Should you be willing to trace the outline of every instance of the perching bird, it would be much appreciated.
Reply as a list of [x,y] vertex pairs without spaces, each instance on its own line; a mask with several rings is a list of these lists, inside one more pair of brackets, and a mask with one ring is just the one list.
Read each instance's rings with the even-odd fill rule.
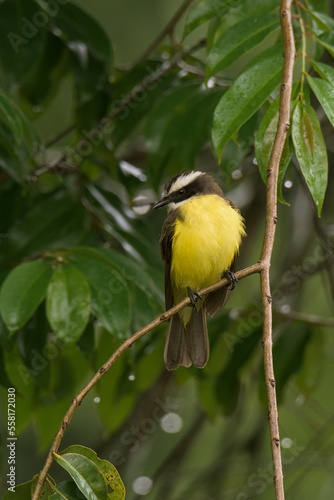
[[[175,175],[166,185],[161,200],[154,205],[154,209],[166,206],[169,212],[164,222],[159,241],[161,246],[162,257],[165,262],[165,291],[166,309],[170,308],[186,297],[190,298],[192,305],[185,308],[171,318],[164,353],[164,358],[167,369],[172,370],[181,365],[188,367],[192,364],[199,368],[205,367],[209,356],[209,344],[206,320],[206,312],[212,317],[224,306],[237,280],[234,274],[241,239],[245,234],[244,221],[238,210],[232,202],[224,198],[222,190],[209,174],[199,171],[188,171]],[[232,284],[202,297],[197,293],[200,289],[218,281],[223,276],[227,277]]]

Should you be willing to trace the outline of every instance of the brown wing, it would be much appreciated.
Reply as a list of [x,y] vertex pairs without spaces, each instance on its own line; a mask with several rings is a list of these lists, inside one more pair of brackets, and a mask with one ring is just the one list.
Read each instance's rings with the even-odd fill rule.
[[[224,307],[229,297],[231,292],[229,284],[215,291],[210,293],[205,302],[206,312],[211,316],[209,317],[213,317],[218,313],[222,307]],[[230,271],[235,272],[236,268],[237,259],[237,255],[236,255],[230,267]]]
[[170,272],[172,249],[172,240],[174,232],[174,227],[177,216],[177,211],[175,210],[169,213],[164,222],[160,236],[159,241],[161,248],[162,258],[165,263],[165,302],[167,310],[173,306],[174,302],[172,289],[170,276]]

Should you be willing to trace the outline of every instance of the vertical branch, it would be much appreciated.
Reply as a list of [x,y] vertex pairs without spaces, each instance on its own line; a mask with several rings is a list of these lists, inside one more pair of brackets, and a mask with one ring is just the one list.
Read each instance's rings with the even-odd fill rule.
[[273,462],[274,481],[277,500],[284,500],[283,475],[279,434],[278,417],[272,350],[272,301],[270,289],[270,280],[269,273],[277,219],[277,186],[280,160],[290,124],[290,105],[295,52],[295,46],[291,18],[291,0],[281,0],[280,16],[284,47],[284,56],[283,71],[280,92],[280,104],[277,131],[267,171],[267,192],[265,233],[261,256],[262,269],[260,274],[261,284],[261,291],[264,319],[263,344],[264,354],[264,366],[268,405],[268,414]]

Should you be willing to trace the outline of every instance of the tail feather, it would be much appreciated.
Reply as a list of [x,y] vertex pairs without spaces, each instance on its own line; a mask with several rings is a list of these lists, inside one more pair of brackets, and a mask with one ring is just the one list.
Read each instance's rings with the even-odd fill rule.
[[201,307],[198,311],[195,309],[192,314],[189,322],[186,326],[185,335],[186,344],[190,359],[194,365],[199,368],[203,368],[207,363],[209,356],[209,343],[207,327],[205,307]]
[[207,330],[205,309],[203,306],[199,311],[195,310],[192,312],[190,320],[185,328],[178,314],[172,317],[170,323],[165,347],[164,356],[165,363],[168,370],[173,370],[177,368],[181,365],[188,367],[193,363],[196,367],[200,368],[204,367],[207,362],[209,355],[209,343]]
[[191,360],[190,360],[185,340],[185,331],[183,323],[182,323],[178,314],[177,314],[172,317],[170,321],[164,353],[164,359],[167,370],[173,370],[177,368],[181,365],[188,367],[192,364]]

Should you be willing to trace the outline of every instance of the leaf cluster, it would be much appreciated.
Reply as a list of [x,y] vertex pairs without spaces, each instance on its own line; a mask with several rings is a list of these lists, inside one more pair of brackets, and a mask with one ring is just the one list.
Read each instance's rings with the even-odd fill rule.
[[[157,241],[162,219],[149,211],[166,179],[180,170],[203,169],[213,173],[225,189],[235,193],[247,221],[248,237],[240,254],[243,266],[257,261],[260,247],[258,227],[264,210],[264,186],[278,122],[280,85],[283,59],[278,0],[201,0],[191,5],[186,14],[182,38],[176,43],[175,27],[170,28],[171,45],[165,39],[150,54],[131,64],[114,63],[113,43],[103,27],[77,3],[58,0],[4,0],[0,2],[0,244],[0,383],[4,388],[16,387],[18,405],[17,432],[22,432],[34,420],[41,450],[47,447],[77,387],[100,367],[121,341],[163,312],[163,272]],[[296,63],[292,95],[290,125],[279,169],[278,198],[289,214],[281,230],[279,255],[273,267],[276,280],[275,291],[298,308],[303,284],[319,270],[309,271],[305,263],[309,251],[313,251],[314,234],[301,249],[292,237],[301,215],[293,210],[299,198],[292,196],[284,184],[288,178],[299,188],[306,185],[319,217],[328,200],[324,198],[329,180],[327,138],[334,124],[333,20],[323,1],[293,2]],[[255,287],[241,288],[242,310],[235,315],[224,314],[209,323],[211,358],[205,370],[180,370],[174,377],[181,388],[194,379],[201,405],[212,419],[235,412],[249,379],[256,379],[256,397],[263,401],[262,364],[260,354],[262,323]],[[97,387],[99,417],[109,435],[117,432],[137,408],[138,396],[159,386],[163,363],[163,328],[154,337],[142,339],[114,365],[112,375],[101,379]],[[307,397],[315,389],[321,370],[322,332],[306,322],[283,320],[276,302],[274,357],[279,400],[283,401],[291,380],[297,380],[298,387]],[[58,454],[55,460],[68,471],[74,481],[58,484],[50,478],[43,492],[45,498],[80,498],[79,490],[85,498],[123,498],[106,478],[113,466],[105,464],[92,451],[77,445]],[[69,112],[71,123],[60,123],[53,114],[63,85],[69,86],[71,93],[58,106]],[[28,498],[37,479],[18,487],[18,498]],[[330,268],[332,249],[318,266]],[[44,123],[56,133],[50,137],[44,129]],[[323,291],[314,300],[322,303]]]

